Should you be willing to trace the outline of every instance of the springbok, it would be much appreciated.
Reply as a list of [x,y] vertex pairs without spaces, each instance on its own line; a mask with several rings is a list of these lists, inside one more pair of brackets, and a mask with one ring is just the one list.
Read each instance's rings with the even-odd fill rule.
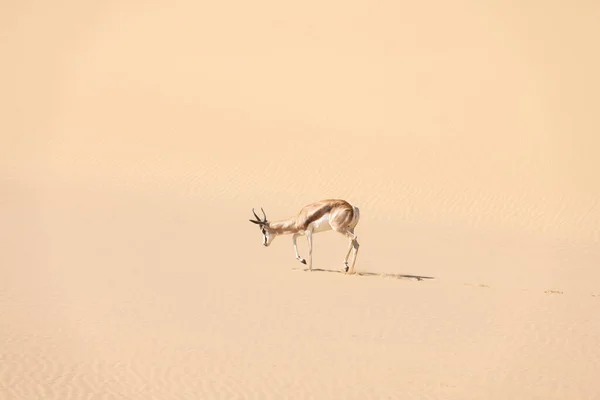
[[263,219],[259,218],[253,208],[252,211],[256,219],[249,222],[259,225],[263,237],[263,245],[268,247],[277,235],[292,234],[292,238],[296,257],[301,263],[306,264],[306,260],[299,255],[297,245],[297,236],[306,235],[308,243],[309,253],[308,263],[309,271],[312,271],[312,234],[320,232],[333,230],[342,234],[349,239],[349,247],[344,262],[346,274],[349,268],[348,260],[354,248],[354,252],[351,273],[355,273],[354,268],[359,247],[357,237],[354,233],[354,229],[359,221],[359,209],[344,200],[334,199],[320,201],[307,205],[300,210],[296,216],[276,221],[268,221],[262,206]]

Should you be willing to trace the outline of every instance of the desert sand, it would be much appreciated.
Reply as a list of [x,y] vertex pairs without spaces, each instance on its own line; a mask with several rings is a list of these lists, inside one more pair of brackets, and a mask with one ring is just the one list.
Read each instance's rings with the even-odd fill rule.
[[[199,2],[191,1],[51,2],[35,0],[1,4],[0,233],[0,400],[129,399],[600,399],[600,115],[599,2],[446,2]],[[252,207],[263,207],[271,220],[292,216],[307,202],[340,197],[360,207],[362,217],[356,229],[361,246],[354,276],[341,273],[347,240],[333,231],[315,235],[314,272],[306,272],[294,256],[291,237],[279,237],[266,249],[256,226],[248,222]],[[301,255],[308,251],[305,239],[299,239]]]

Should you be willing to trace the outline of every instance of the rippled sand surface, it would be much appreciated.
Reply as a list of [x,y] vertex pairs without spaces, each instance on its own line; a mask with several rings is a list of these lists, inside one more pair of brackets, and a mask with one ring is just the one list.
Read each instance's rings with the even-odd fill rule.
[[[562,5],[529,1],[491,6],[472,1],[401,4],[395,2],[211,3],[157,1],[143,5],[132,2],[24,2],[0,6],[1,85],[0,158],[0,400],[124,399],[598,399],[600,368],[600,180],[599,55],[591,49],[598,45],[600,6],[582,0]],[[360,207],[358,273],[350,276],[340,273],[347,243],[342,236],[332,232],[315,235],[314,271],[308,274],[295,259],[291,239],[283,236],[264,249],[257,226],[248,223],[252,207],[263,207],[271,220],[294,215],[302,205],[324,198],[343,198]],[[307,254],[306,242],[300,238],[300,253]]]

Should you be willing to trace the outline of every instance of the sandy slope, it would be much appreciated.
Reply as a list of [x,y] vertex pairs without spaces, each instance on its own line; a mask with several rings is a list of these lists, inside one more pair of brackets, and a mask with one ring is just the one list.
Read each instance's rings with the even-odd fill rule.
[[[600,399],[600,286],[600,184],[598,178],[600,59],[595,52],[599,6],[583,1],[562,5],[529,1],[490,7],[473,1],[408,4],[355,2],[306,2],[294,6],[271,2],[201,5],[197,2],[114,3],[34,2],[0,6],[1,75],[0,220],[0,399],[196,399],[203,398]],[[252,207],[264,206],[271,219],[294,214],[302,204],[327,197],[342,197],[360,206],[358,276],[340,275],[346,241],[333,232],[315,237],[315,273],[305,273],[294,257],[290,238],[277,238],[270,249],[262,248],[259,230],[247,221]]]

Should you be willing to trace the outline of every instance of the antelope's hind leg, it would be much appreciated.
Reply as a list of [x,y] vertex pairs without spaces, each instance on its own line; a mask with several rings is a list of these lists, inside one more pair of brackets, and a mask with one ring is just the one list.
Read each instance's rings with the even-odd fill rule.
[[356,272],[355,269],[355,265],[359,248],[360,246],[358,242],[357,237],[355,236],[352,242],[352,246],[354,250],[354,254],[351,268],[350,269],[350,273],[353,274]]
[[[345,236],[348,240],[348,249],[344,261],[344,272],[347,273],[351,269],[349,265],[349,259],[353,249],[355,250],[354,254],[356,254],[356,250],[358,246],[357,238],[354,232],[355,223],[353,223],[354,213],[348,209],[335,213],[330,220],[330,224],[333,230]],[[353,260],[352,271],[354,266],[354,261]]]
[[[354,268],[359,247],[359,242],[358,244],[357,236],[354,234],[353,229],[349,229],[344,233],[349,241],[349,245],[347,253],[345,257],[344,263],[345,267],[345,273],[349,273],[347,272],[353,273],[355,272]],[[352,266],[350,269],[348,262],[353,249],[354,253],[352,262]]]

